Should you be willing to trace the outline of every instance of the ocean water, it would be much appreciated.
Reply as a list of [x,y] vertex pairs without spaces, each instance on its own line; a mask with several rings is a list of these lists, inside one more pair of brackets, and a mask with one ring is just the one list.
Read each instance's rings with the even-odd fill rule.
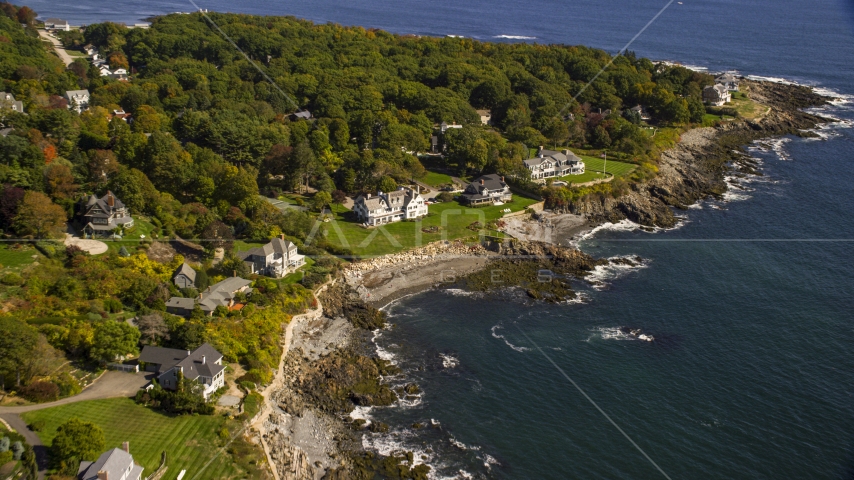
[[[582,301],[563,305],[534,304],[512,290],[490,297],[455,291],[430,291],[387,306],[394,326],[377,334],[378,349],[405,369],[395,383],[417,382],[423,392],[390,408],[360,409],[357,414],[393,425],[391,435],[366,435],[365,445],[387,453],[400,448],[417,451],[416,459],[432,465],[434,478],[664,478],[651,459],[672,479],[787,478],[854,479],[854,258],[854,129],[854,8],[849,0],[781,1],[687,0],[673,3],[629,48],[642,56],[814,85],[845,99],[820,111],[841,120],[819,131],[823,139],[783,138],[751,145],[751,154],[762,160],[764,177],[730,178],[733,187],[724,200],[703,202],[684,212],[680,229],[647,234],[624,224],[601,229],[578,244],[596,257],[642,256],[642,267],[597,270],[597,284],[577,282]],[[617,52],[668,2],[520,0],[417,2],[412,0],[231,2],[202,0],[198,5],[211,10],[284,15],[426,35],[461,35],[482,40],[582,44]],[[171,1],[28,0],[28,4],[44,16],[57,16],[78,24],[107,20],[135,23],[149,15],[192,10],[190,3]],[[648,460],[566,378],[570,378],[648,455]],[[621,333],[619,327],[637,327],[656,341],[644,342]]]

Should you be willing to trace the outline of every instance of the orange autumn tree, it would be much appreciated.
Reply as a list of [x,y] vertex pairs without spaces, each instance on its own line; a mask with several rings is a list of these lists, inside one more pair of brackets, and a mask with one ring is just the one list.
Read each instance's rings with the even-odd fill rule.
[[51,144],[49,144],[43,148],[43,154],[45,158],[45,164],[49,164],[56,158],[57,154],[56,148]]

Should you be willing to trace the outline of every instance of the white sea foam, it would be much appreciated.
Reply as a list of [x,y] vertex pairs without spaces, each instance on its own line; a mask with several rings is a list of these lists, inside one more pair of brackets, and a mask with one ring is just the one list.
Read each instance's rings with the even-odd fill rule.
[[[393,364],[396,364],[396,356],[391,352],[382,347],[377,340],[382,336],[382,329],[377,329],[373,331],[372,343],[373,341],[377,355],[380,359],[388,361]],[[390,328],[390,324],[385,328]]]
[[503,335],[497,333],[496,330],[503,329],[503,326],[499,324],[492,327],[491,330],[492,335],[494,338],[503,340],[505,344],[515,351],[520,352],[524,352],[530,350],[530,348],[517,346],[508,341]]
[[488,454],[484,453],[482,458],[484,463],[484,466],[488,468],[486,469],[491,469],[492,464],[493,465],[500,465],[500,463],[493,457]]
[[453,296],[466,297],[473,297],[483,294],[480,292],[474,292],[462,289],[450,288],[451,289],[446,289],[440,290],[448,294]]
[[830,88],[818,86],[813,87],[813,91],[817,94],[828,97],[831,97],[830,103],[833,105],[843,105],[847,104],[854,103],[854,95],[842,93]]
[[443,367],[447,369],[452,369],[459,365],[459,359],[449,354],[440,354],[442,361]]
[[640,228],[640,225],[627,219],[625,219],[615,223],[608,222],[598,226],[579,236],[574,239],[575,242],[579,242],[593,237],[597,233],[601,231],[632,231]]
[[350,412],[349,416],[354,420],[359,419],[365,420],[367,426],[371,423],[372,418],[370,414],[373,407],[369,406],[357,406]]
[[644,260],[638,261],[636,257],[630,256],[614,256],[607,260],[618,260],[622,259],[629,260],[634,264],[614,263],[610,262],[606,264],[596,266],[585,278],[595,289],[599,290],[603,289],[608,285],[607,281],[612,281],[622,277],[631,272],[648,266],[648,262]]
[[450,436],[449,440],[451,444],[458,448],[462,450],[469,450],[478,451],[482,448],[479,446],[469,446],[459,441],[454,437]]
[[505,35],[501,34],[503,35],[497,35],[492,38],[496,38],[503,39],[526,40],[534,40],[538,37],[531,36],[511,35]]
[[778,77],[774,77],[754,75],[747,75],[745,78],[756,81],[764,81],[783,84],[788,85],[798,85],[798,83],[782,78]]
[[631,341],[635,340],[651,342],[654,341],[654,337],[650,335],[641,333],[642,334],[634,335],[623,331],[621,327],[599,327],[591,330],[595,333],[586,340],[589,340],[597,336],[603,340]]

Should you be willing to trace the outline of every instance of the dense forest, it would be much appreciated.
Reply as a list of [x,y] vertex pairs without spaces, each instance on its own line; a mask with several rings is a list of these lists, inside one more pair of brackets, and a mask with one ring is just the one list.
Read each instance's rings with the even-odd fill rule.
[[[337,250],[321,240],[310,247],[302,244],[315,222],[312,214],[300,209],[278,210],[259,196],[313,187],[323,204],[347,194],[391,189],[427,174],[417,154],[428,150],[440,122],[462,124],[442,137],[448,152],[439,160],[447,170],[464,176],[496,172],[526,183],[522,161],[536,145],[606,148],[641,166],[636,175],[654,174],[657,149],[629,107],[643,104],[657,125],[681,125],[702,120],[701,90],[712,78],[680,67],[661,65],[629,54],[613,58],[604,51],[577,46],[485,43],[461,38],[424,38],[329,24],[317,25],[296,18],[217,14],[170,15],[154,19],[150,29],[131,29],[112,23],[94,24],[82,31],[58,32],[67,49],[95,45],[112,68],[128,68],[130,82],[103,76],[82,56],[66,68],[38,37],[33,10],[0,2],[0,88],[24,103],[26,114],[0,108],[0,186],[0,227],[7,238],[47,239],[61,237],[81,195],[113,191],[134,213],[145,217],[155,237],[205,238],[206,259],[197,266],[212,281],[246,269],[231,253],[234,239],[264,241],[283,233],[317,260],[301,283],[286,285],[258,279],[250,310],[218,313],[214,320],[166,315],[163,302],[171,295],[194,295],[176,290],[167,277],[178,264],[152,260],[145,254],[150,238],[134,252],[109,252],[98,259],[56,244],[39,244],[42,264],[3,274],[0,330],[19,355],[0,364],[6,385],[24,386],[50,369],[32,360],[62,356],[104,362],[143,343],[189,348],[210,340],[232,361],[243,361],[253,382],[267,380],[278,349],[276,333],[282,318],[310,304],[310,289],[338,267]],[[32,394],[51,397],[72,393],[78,387],[72,379],[58,377]],[[89,89],[90,107],[79,114],[67,107],[66,90]],[[147,319],[144,330],[113,321],[132,315]],[[226,247],[226,258],[216,266],[209,261],[215,247]],[[476,109],[491,110],[492,125],[482,125]],[[213,20],[246,54],[250,61],[210,24]],[[311,120],[292,116],[296,111],[311,111]],[[120,110],[131,114],[132,122],[113,114]]]

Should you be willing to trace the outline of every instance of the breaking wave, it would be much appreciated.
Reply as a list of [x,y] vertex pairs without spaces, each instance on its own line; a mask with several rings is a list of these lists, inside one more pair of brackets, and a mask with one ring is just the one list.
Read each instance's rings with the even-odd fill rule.
[[503,329],[503,326],[499,324],[492,327],[491,329],[491,333],[494,338],[503,340],[505,344],[515,351],[520,352],[525,352],[530,350],[530,348],[517,346],[508,341],[503,335],[497,333],[496,330]]
[[534,40],[538,37],[531,36],[511,35],[502,35],[504,34],[500,35],[493,36],[493,38],[503,39],[524,40]]

